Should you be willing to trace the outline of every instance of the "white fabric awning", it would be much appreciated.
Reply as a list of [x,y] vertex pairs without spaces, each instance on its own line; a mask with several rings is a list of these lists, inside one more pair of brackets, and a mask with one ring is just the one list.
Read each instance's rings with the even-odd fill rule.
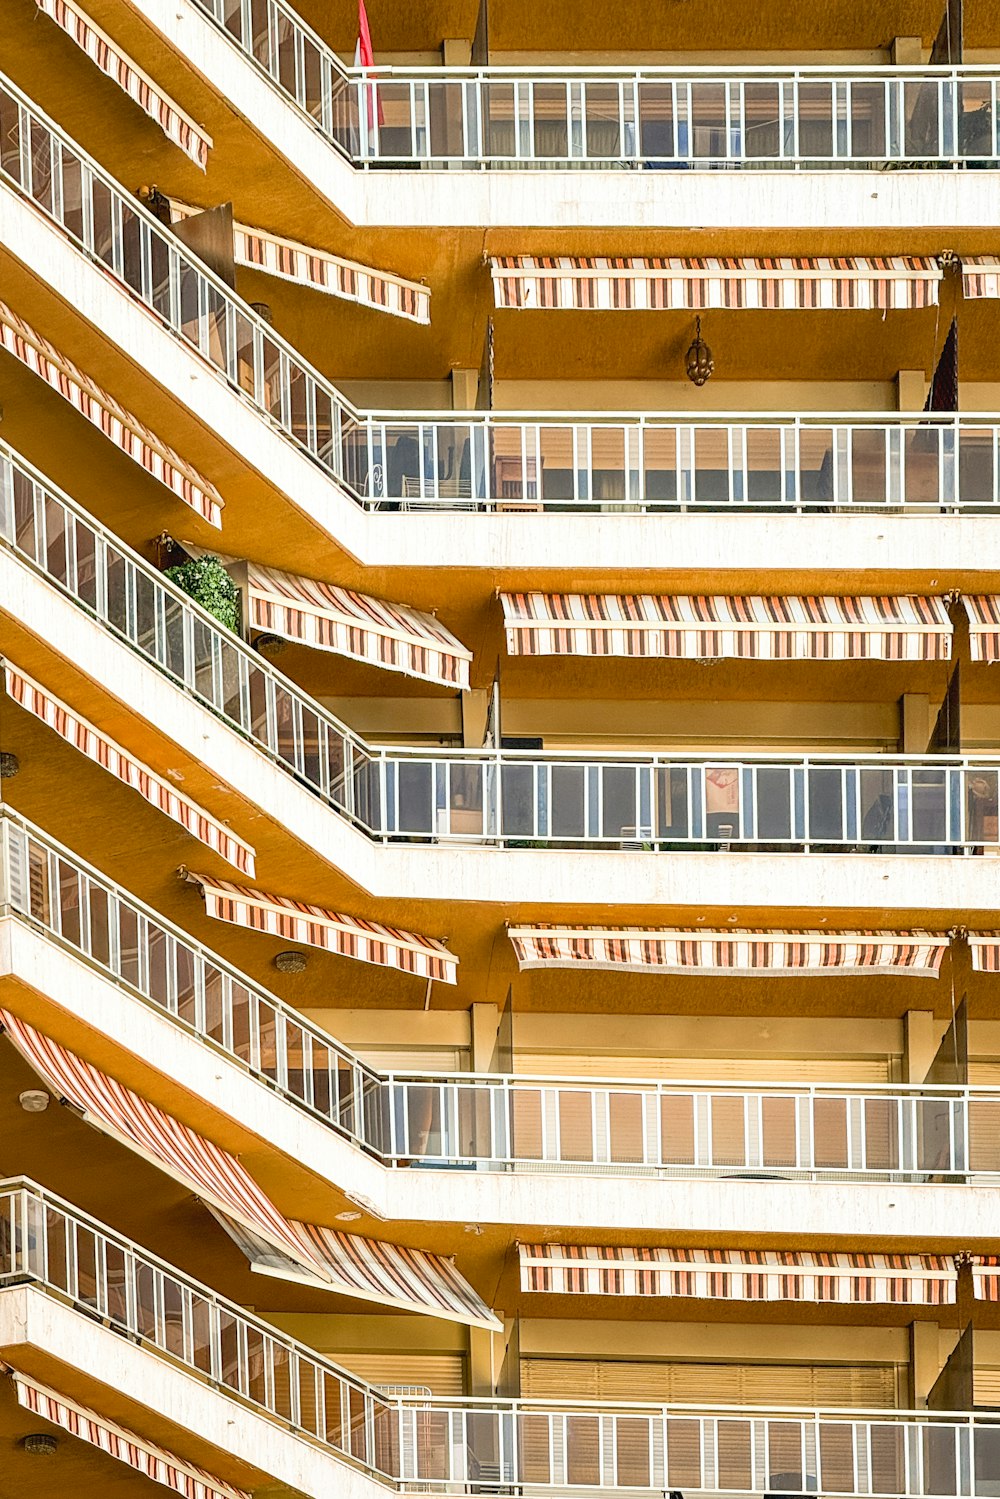
[[497,308],[623,310],[775,309],[908,309],[936,305],[942,272],[936,260],[924,257],[718,258],[495,257],[490,260]]
[[1000,595],[963,595],[961,601],[969,620],[971,660],[992,664],[1000,660]]
[[760,659],[893,660],[947,660],[951,657],[952,626],[944,600],[936,597],[896,596],[697,596],[501,593],[508,650],[511,655],[578,655],[698,659],[732,657]]
[[1000,297],[1000,258],[986,255],[962,256],[963,295],[969,299]]
[[0,346],[23,363],[102,432],[118,448],[215,527],[220,528],[224,501],[216,488],[147,427],[0,300]]
[[[236,265],[269,274],[359,305],[425,325],[430,323],[430,290],[427,286],[302,243],[282,237],[260,228],[233,222],[233,254]],[[173,221],[191,217],[204,211],[200,208],[171,198]]]
[[583,968],[648,972],[709,972],[750,976],[763,973],[800,975],[805,971],[833,970],[842,974],[901,974],[936,977],[949,942],[947,935],[924,932],[784,932],[695,929],[614,928],[508,927],[519,968]]
[[160,127],[164,134],[204,171],[212,141],[211,137],[82,10],[75,0],[36,0],[39,9],[52,18],[108,78],[114,82]]
[[164,1486],[185,1499],[251,1499],[247,1492],[229,1485],[146,1440],[30,1378],[13,1368],[11,1372],[20,1405],[41,1418],[100,1449],[147,1478]]
[[[293,1220],[290,1226],[301,1241],[305,1252],[323,1263],[328,1276],[323,1288],[348,1297],[495,1331],[502,1331],[502,1325],[449,1259],[437,1255]],[[240,1226],[219,1214],[215,1215],[242,1250],[254,1271],[284,1279],[303,1280],[298,1265]]]
[[530,1293],[633,1297],[679,1297],[743,1300],[943,1305],[955,1303],[958,1272],[954,1260],[947,1256],[817,1252],[678,1249],[523,1244],[519,1246],[522,1291]]
[[472,653],[431,615],[400,604],[386,602],[341,587],[250,563],[248,567],[249,620],[253,628],[301,643],[443,685],[468,689]]
[[157,774],[7,660],[3,664],[4,685],[10,698],[45,723],[76,749],[135,791],[154,807],[179,824],[196,839],[245,874],[252,876],[254,872],[255,850],[227,827]]
[[4,1009],[0,1009],[0,1027],[54,1095],[74,1107],[87,1122],[161,1169],[213,1207],[232,1216],[328,1285],[329,1277],[320,1261],[310,1256],[281,1213],[257,1185],[236,1157]]
[[1000,1256],[972,1256],[971,1263],[974,1295],[975,1299],[996,1302],[1000,1301]]
[[324,950],[355,960],[395,969],[427,979],[456,984],[458,959],[440,941],[357,917],[338,913],[272,893],[247,888],[188,871],[187,879],[201,888],[208,917]]

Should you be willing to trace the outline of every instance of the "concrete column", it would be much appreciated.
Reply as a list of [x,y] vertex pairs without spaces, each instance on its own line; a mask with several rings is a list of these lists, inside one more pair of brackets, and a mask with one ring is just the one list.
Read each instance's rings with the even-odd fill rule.
[[490,1397],[496,1394],[496,1388],[503,1359],[504,1347],[504,1333],[493,1334],[483,1328],[469,1328],[469,1370],[470,1396]]
[[461,694],[460,701],[462,721],[462,735],[463,747],[477,749],[481,748],[484,742],[492,692],[487,689],[471,689]]
[[899,370],[896,377],[897,389],[897,410],[909,412],[918,412],[922,410],[926,396],[926,385],[924,370]]
[[891,45],[891,55],[893,63],[900,66],[910,65],[919,66],[924,62],[922,44],[920,36],[900,36],[893,39]]
[[904,1052],[903,1057],[904,1083],[922,1083],[936,1055],[940,1040],[940,1026],[933,1011],[909,1010],[904,1015]]
[[454,410],[469,411],[476,409],[479,385],[479,370],[470,368],[453,368],[451,372],[452,390],[452,406]]
[[910,1373],[911,1389],[910,1394],[913,1408],[926,1408],[928,1394],[935,1383],[940,1373],[939,1326],[937,1322],[915,1321],[910,1324]]
[[467,67],[471,65],[472,55],[472,40],[463,38],[445,38],[442,42],[442,59],[445,67]]
[[473,1072],[491,1072],[496,1051],[500,1022],[500,1011],[496,1004],[479,1002],[470,1006],[471,1063]]
[[902,694],[899,700],[900,712],[900,754],[924,754],[928,748],[931,728],[930,721],[930,702],[928,694]]

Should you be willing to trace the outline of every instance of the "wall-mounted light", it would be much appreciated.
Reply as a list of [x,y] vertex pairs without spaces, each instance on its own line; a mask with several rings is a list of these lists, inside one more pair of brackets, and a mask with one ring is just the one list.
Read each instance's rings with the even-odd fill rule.
[[50,1096],[47,1091],[39,1089],[29,1089],[20,1093],[18,1100],[21,1107],[26,1113],[41,1113],[47,1109],[50,1101]]
[[58,1438],[50,1433],[32,1433],[24,1437],[21,1444],[25,1452],[34,1455],[51,1455],[55,1453],[58,1447]]
[[715,371],[714,358],[710,348],[701,337],[701,320],[699,316],[696,321],[696,336],[686,353],[686,373],[689,380],[698,387],[703,386]]
[[20,765],[18,756],[11,752],[1,752],[0,757],[0,779],[12,779],[19,773]]
[[276,955],[273,961],[276,969],[283,974],[295,974],[303,972],[307,965],[307,959],[304,954],[294,951],[285,951]]

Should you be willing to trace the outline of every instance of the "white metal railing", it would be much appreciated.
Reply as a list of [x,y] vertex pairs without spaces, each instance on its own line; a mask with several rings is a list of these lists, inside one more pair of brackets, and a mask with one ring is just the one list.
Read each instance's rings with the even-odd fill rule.
[[708,1177],[753,1174],[785,1179],[955,1181],[1000,1175],[1000,1090],[985,1087],[797,1085],[501,1076],[477,1074],[378,1073],[328,1035],[11,809],[0,809],[0,907],[38,927],[258,1077],[266,1079],[292,1104],[317,1116],[387,1166],[423,1165],[441,1168]]
[[901,164],[995,165],[999,155],[996,68],[983,67],[868,67],[848,66],[411,68],[383,66],[367,71],[349,68],[285,0],[194,0],[197,4],[348,159],[360,166],[381,163],[459,164],[466,167],[535,166],[702,168],[844,167]]
[[714,509],[988,511],[1000,504],[1000,415],[788,414],[711,416],[535,413],[393,414],[360,411],[281,337],[7,80],[0,79],[0,172],[69,235],[74,244],[126,286],[166,327],[203,358],[360,506],[381,511],[431,506],[451,509],[710,510]]
[[1000,1418],[986,1413],[677,1405],[647,1403],[478,1399],[452,1400],[386,1396],[30,1181],[0,1183],[0,1289],[24,1281],[138,1339],[150,1355],[162,1357],[370,1474],[393,1490],[489,1494],[509,1485],[551,1491],[623,1488],[644,1493],[672,1490],[717,1495],[820,1492],[828,1497],[892,1494],[902,1499],[985,1499],[996,1494],[1000,1457]]
[[1000,760],[989,756],[786,755],[716,756],[659,753],[537,754],[502,749],[437,752],[370,746],[107,531],[8,448],[0,443],[0,545],[4,545],[186,689],[363,832],[376,839],[544,847],[801,850],[964,852],[999,845]]

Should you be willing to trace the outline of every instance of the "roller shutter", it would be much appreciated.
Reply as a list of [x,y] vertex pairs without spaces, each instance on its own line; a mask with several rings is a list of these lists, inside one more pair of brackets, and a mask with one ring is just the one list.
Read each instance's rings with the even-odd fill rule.
[[582,1359],[526,1359],[521,1361],[521,1392],[524,1397],[555,1400],[586,1399],[614,1401],[648,1400],[666,1404],[692,1403],[755,1405],[849,1406],[891,1408],[897,1404],[897,1370],[895,1365],[855,1365],[739,1364],[644,1361],[602,1361]]

